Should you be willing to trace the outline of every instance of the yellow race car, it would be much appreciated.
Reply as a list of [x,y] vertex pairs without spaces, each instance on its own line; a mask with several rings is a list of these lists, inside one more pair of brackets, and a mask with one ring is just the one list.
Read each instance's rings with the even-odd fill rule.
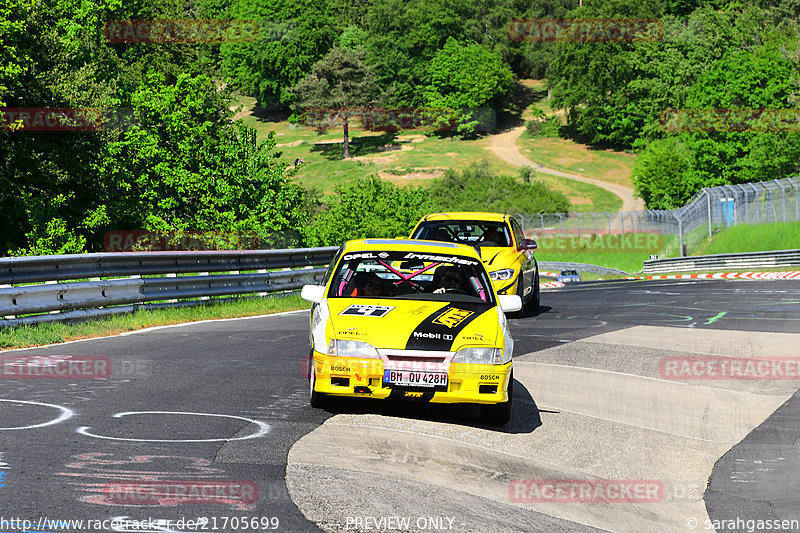
[[512,362],[513,343],[504,313],[521,310],[522,302],[517,295],[497,295],[479,255],[473,247],[446,242],[392,239],[366,239],[346,242],[333,258],[321,285],[305,285],[301,294],[304,299],[313,303],[311,312],[309,376],[311,406],[322,407],[329,396],[343,396],[445,403],[480,403],[482,419],[493,424],[504,424],[510,419],[513,387]]
[[465,244],[474,247],[478,252],[488,272],[493,285],[498,294],[520,295],[523,300],[523,308],[527,311],[536,311],[540,304],[540,294],[538,265],[532,253],[538,246],[533,239],[526,239],[518,222],[512,216],[496,213],[474,212],[449,212],[430,214],[419,221],[411,234],[411,239],[425,239]]

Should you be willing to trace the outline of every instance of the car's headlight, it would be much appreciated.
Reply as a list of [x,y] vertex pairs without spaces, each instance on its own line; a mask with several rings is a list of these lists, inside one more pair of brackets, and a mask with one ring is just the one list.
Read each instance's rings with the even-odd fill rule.
[[497,348],[485,348],[472,347],[459,350],[451,361],[455,363],[480,364],[506,364],[510,359],[510,353],[508,358],[504,357],[503,349]]
[[380,357],[376,349],[371,344],[364,342],[349,340],[344,340],[334,339],[329,342],[328,354],[334,356],[345,357],[368,358],[379,359]]
[[490,272],[489,275],[490,279],[496,281],[503,281],[508,280],[513,278],[514,274],[514,269],[503,269],[498,271]]

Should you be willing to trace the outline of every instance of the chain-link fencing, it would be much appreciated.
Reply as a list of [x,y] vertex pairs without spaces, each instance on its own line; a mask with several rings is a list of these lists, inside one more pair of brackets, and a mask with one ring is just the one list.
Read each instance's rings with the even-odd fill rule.
[[740,224],[766,224],[800,220],[800,178],[796,177],[770,181],[704,188],[697,192],[685,206],[671,210],[644,210],[640,211],[568,213],[542,213],[517,215],[524,232],[535,239],[553,236],[563,237],[568,236],[587,237],[594,235],[642,233],[670,234],[678,236],[680,256],[690,252],[706,237],[710,237],[715,229]]

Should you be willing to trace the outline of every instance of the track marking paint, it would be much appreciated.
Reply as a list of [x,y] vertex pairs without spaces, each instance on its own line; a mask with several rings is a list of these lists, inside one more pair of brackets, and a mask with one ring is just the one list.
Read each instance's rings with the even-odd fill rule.
[[131,442],[151,442],[174,443],[193,443],[216,442],[226,442],[251,439],[260,437],[265,435],[270,431],[271,427],[269,424],[248,418],[231,415],[190,412],[166,411],[140,411],[136,412],[124,412],[113,415],[113,418],[121,418],[129,415],[156,414],[179,415],[230,418],[244,421],[258,426],[258,430],[253,434],[242,437],[237,437],[210,439],[142,439],[115,437],[94,434],[89,432],[90,427],[84,426],[77,429],[77,433],[88,436],[101,439]]
[[31,429],[33,429],[57,424],[70,418],[74,415],[73,411],[65,407],[53,404],[31,401],[4,399],[0,399],[0,402],[16,403],[20,404],[44,406],[60,410],[61,414],[57,417],[49,421],[44,423],[25,426],[13,427],[0,427],[0,431]]

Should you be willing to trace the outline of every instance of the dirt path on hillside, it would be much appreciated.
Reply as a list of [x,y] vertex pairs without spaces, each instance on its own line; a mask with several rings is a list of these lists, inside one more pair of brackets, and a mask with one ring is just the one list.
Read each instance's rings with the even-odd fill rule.
[[633,189],[621,185],[609,183],[601,180],[577,175],[545,167],[529,159],[520,153],[516,144],[516,139],[525,131],[525,126],[521,126],[491,137],[488,148],[502,160],[516,166],[529,166],[539,172],[583,182],[598,186],[611,192],[620,198],[623,204],[621,210],[628,211],[644,209],[644,204],[642,200],[633,196]]

